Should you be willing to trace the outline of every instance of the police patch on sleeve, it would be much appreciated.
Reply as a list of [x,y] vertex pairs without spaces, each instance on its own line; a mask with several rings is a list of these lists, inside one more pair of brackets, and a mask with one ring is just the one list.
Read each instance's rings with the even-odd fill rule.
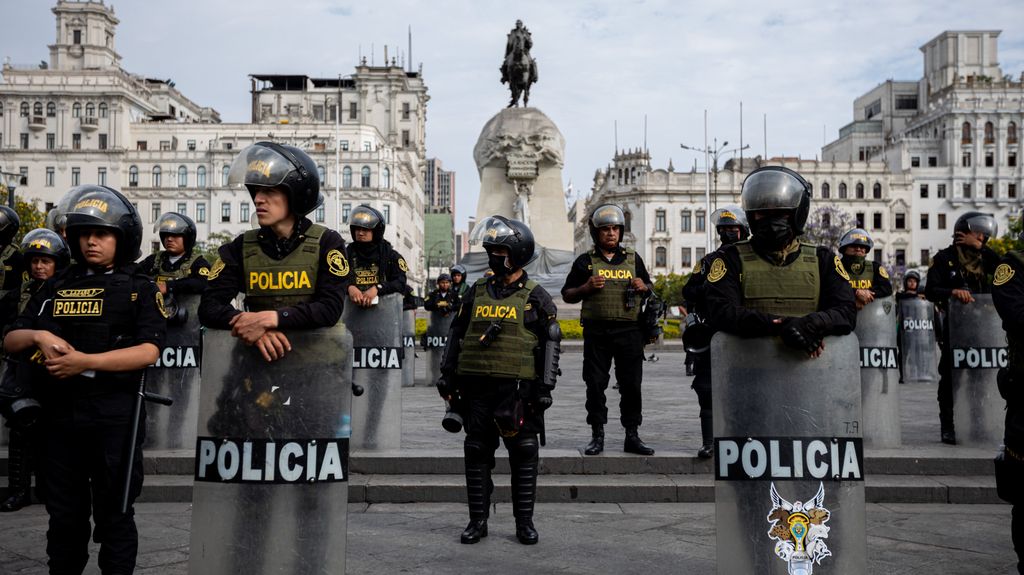
[[700,274],[702,269],[702,265],[703,261],[699,260],[694,268],[692,273],[696,274]]
[[884,266],[879,266],[879,273],[882,278],[889,279],[889,274],[887,270]]
[[222,259],[218,258],[218,260],[214,263],[212,267],[208,272],[208,280],[213,280],[217,278],[221,272],[225,267],[225,265]]
[[707,277],[708,281],[714,283],[720,280],[725,275],[727,270],[723,260],[717,257],[711,265],[710,270]]
[[349,271],[349,265],[345,257],[340,250],[335,249],[328,251],[327,258],[328,267],[331,274],[341,277],[348,275]]
[[994,275],[993,284],[996,286],[1000,286],[1005,284],[1011,280],[1015,274],[1015,270],[1008,264],[1002,263],[997,268]]
[[165,307],[163,295],[158,291],[155,294],[155,298],[158,310],[165,319],[169,318],[169,314]]
[[204,266],[198,270],[198,275],[202,277],[208,277],[210,274],[210,270],[208,267]]
[[404,272],[408,272],[409,270],[406,261],[401,256],[398,260],[398,264],[400,269]]
[[850,281],[850,277],[846,271],[839,256],[835,256],[834,260],[835,264],[835,269],[838,274],[843,278],[848,281]]

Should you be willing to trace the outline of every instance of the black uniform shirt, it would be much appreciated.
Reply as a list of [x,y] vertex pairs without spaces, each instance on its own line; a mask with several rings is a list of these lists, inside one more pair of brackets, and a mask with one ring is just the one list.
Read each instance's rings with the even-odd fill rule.
[[901,291],[896,294],[896,300],[899,301],[916,299],[923,295],[916,292]]
[[[448,315],[453,312],[458,311],[460,303],[460,298],[453,287],[443,294],[440,289],[436,289],[431,292],[424,301],[423,306],[425,310],[441,312],[444,315]],[[447,302],[448,306],[441,306],[437,305],[442,301]]]
[[[382,277],[378,278],[379,283],[378,296],[396,293],[404,294],[407,282],[408,265],[404,259],[391,245],[387,240],[382,240],[380,244],[374,244],[374,248],[365,247],[354,241],[348,245],[347,253],[351,267],[356,268],[361,263],[372,263],[376,259],[383,259],[383,263],[378,263],[378,267],[382,272]],[[381,258],[381,254],[385,255]]]
[[[524,326],[538,337],[538,343],[542,348],[548,337],[548,324],[556,320],[557,309],[551,297],[545,289],[538,284],[530,293],[526,304],[529,308],[524,311]],[[448,336],[449,342],[462,340],[469,328],[475,296],[475,288],[471,286],[456,317],[452,322]],[[487,278],[486,288],[490,296],[497,299],[508,298],[526,284],[529,275],[524,271],[521,277],[511,285],[505,285],[498,277]],[[446,353],[440,372],[447,374],[454,374],[457,366],[457,353]]]
[[[572,266],[561,291],[563,298],[567,289],[577,288],[586,283],[593,274],[591,254],[593,250],[577,257]],[[585,335],[604,335],[628,329],[638,329],[638,324],[631,322],[624,326],[622,321],[600,320],[580,320],[585,329]],[[640,278],[650,289],[653,284],[640,254],[634,252],[636,267],[635,277]],[[625,248],[618,246],[611,260],[605,260],[612,265],[618,265],[624,262],[626,258]],[[598,248],[593,248],[598,250],[599,257],[605,257]]]
[[688,312],[695,312],[706,320],[707,312],[706,298],[707,288],[706,283],[707,271],[716,257],[721,253],[721,247],[719,249],[707,255],[698,262],[698,266],[694,268],[687,282],[682,289],[682,294],[686,303]]
[[[954,244],[940,251],[934,256],[932,264],[928,271],[925,291],[927,299],[935,303],[944,310],[947,308],[953,289],[965,289],[975,293],[990,293],[991,287],[987,278],[971,281],[964,275],[960,265],[958,251]],[[983,270],[986,275],[993,275],[999,262],[999,256],[988,247],[981,248]]]
[[[345,242],[337,232],[327,229],[320,239],[319,265],[314,293],[310,301],[278,309],[278,329],[331,327],[340,319],[351,272],[339,276],[328,262],[328,253],[334,250],[345,251]],[[220,258],[210,270],[209,281],[198,310],[200,320],[204,326],[219,329],[230,329],[230,319],[241,312],[230,304],[236,295],[245,291],[245,277],[242,260],[243,256],[244,233],[219,248]],[[258,238],[258,243],[263,252],[273,259],[281,260],[301,245],[304,240],[304,233],[312,223],[305,217],[299,221],[297,233],[286,239],[278,239],[269,229],[261,229]]]
[[871,290],[876,299],[890,296],[893,292],[892,284],[888,273],[881,263],[875,263],[873,273],[872,286]]
[[[198,294],[204,291],[208,283],[207,278],[210,267],[209,262],[202,256],[198,256],[193,262],[187,277],[168,281],[166,283],[168,294],[178,293],[183,294]],[[157,254],[152,254],[146,258],[139,264],[142,271],[154,278],[159,275],[161,270],[169,271],[177,271],[188,258],[190,254],[184,254],[176,261],[172,263],[168,252],[162,250]]]
[[1002,320],[1003,330],[1020,340],[1024,340],[1024,266],[1015,258],[1008,255],[1002,257],[995,273],[995,277],[992,288],[993,303]]
[[[739,252],[733,244],[722,248],[718,254],[725,266],[725,274],[713,282],[709,276],[706,286],[709,321],[714,329],[745,337],[757,337],[779,335],[782,325],[773,324],[773,319],[781,317],[747,308],[742,305],[742,287],[740,281],[741,262]],[[818,259],[820,288],[817,312],[827,327],[826,335],[845,335],[854,330],[856,323],[856,310],[854,302],[854,293],[849,284],[848,277],[837,256],[826,247],[816,247],[816,254]],[[800,256],[801,250],[789,254],[785,265],[790,264]]]
[[20,299],[23,273],[27,268],[28,262],[24,260],[23,255],[16,249],[9,258],[3,262],[4,270],[2,289],[6,291],[6,295],[0,300],[0,320],[5,326],[14,321],[18,314],[18,306]]

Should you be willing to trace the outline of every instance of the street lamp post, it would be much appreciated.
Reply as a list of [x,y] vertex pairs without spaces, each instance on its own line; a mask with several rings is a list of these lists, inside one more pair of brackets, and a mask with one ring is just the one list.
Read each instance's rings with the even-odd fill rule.
[[[720,147],[717,143],[716,137],[712,146],[708,146],[701,148],[680,144],[680,148],[705,154],[705,158],[710,158],[710,174],[713,179],[713,207],[711,197],[706,197],[706,205],[705,228],[708,232],[709,242],[708,248],[709,252],[711,248],[710,220],[710,216],[713,210],[717,209],[717,192],[718,162],[719,156],[723,153],[736,153],[748,149],[750,145],[745,145],[741,147],[730,150],[724,150],[728,145],[728,141],[724,141]],[[709,166],[705,166],[706,171]]]
[[0,172],[3,178],[3,182],[8,192],[8,206],[13,209],[15,208],[15,190],[21,183],[23,177],[20,173]]

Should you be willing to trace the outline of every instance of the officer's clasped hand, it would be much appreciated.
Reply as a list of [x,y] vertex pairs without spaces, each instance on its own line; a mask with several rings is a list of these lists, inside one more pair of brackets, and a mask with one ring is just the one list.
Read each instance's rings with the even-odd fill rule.
[[546,386],[540,385],[542,386],[538,386],[536,406],[542,411],[544,411],[551,407],[553,402],[551,394],[551,389]]
[[436,387],[442,399],[449,401],[455,395],[455,390],[449,381],[447,376],[443,375],[439,377],[436,383]]
[[817,318],[811,315],[798,318],[790,318],[783,321],[783,327],[780,335],[784,344],[790,347],[804,351],[811,357],[816,357],[821,354],[819,350],[822,346],[823,336],[817,328]]

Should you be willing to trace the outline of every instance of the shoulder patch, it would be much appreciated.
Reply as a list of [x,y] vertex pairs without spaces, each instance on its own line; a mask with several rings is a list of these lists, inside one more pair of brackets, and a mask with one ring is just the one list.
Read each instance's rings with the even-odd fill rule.
[[1003,263],[996,268],[994,276],[993,285],[998,286],[1004,285],[1014,277],[1015,271],[1009,264]]
[[347,260],[340,250],[336,249],[333,249],[328,252],[327,256],[328,270],[334,275],[341,277],[348,275],[350,268]]
[[725,275],[727,270],[723,260],[720,258],[716,258],[712,263],[707,278],[708,282],[714,283],[720,280]]
[[844,279],[850,282],[850,277],[846,271],[839,256],[835,256],[834,259],[836,272]]
[[696,274],[700,274],[702,269],[702,265],[703,261],[702,260],[698,260],[698,261],[692,272],[692,273]]
[[879,274],[882,278],[889,279],[889,274],[885,266],[881,265],[879,267]]
[[169,317],[169,314],[165,307],[163,295],[158,291],[155,292],[155,298],[158,310],[162,316],[166,319]]
[[225,267],[225,265],[222,259],[218,258],[211,268],[208,272],[208,280],[212,280],[216,279]]
[[403,257],[399,257],[398,262],[399,268],[404,272],[408,272],[409,270],[406,262]]
[[202,277],[208,277],[210,274],[210,268],[203,266],[198,271],[198,275]]

